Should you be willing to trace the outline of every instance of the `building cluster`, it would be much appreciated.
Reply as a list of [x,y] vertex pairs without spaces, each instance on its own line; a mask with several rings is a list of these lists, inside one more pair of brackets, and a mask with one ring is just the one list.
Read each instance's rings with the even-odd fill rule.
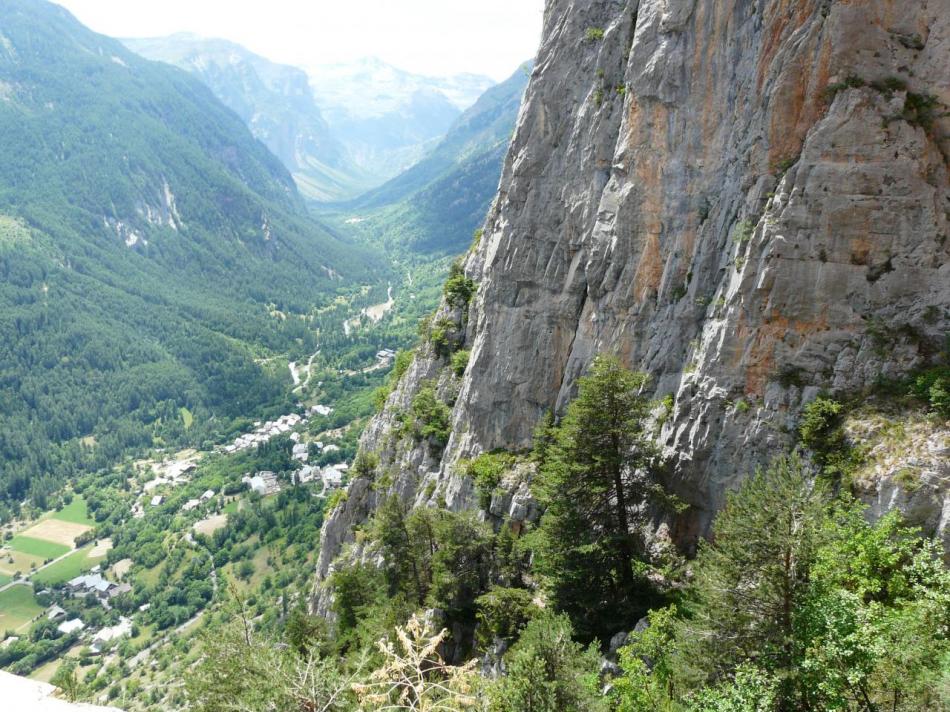
[[143,489],[145,493],[164,485],[168,485],[174,487],[187,483],[190,479],[190,477],[197,467],[197,463],[190,461],[172,461],[163,463],[158,468],[158,472],[155,478],[144,484]]
[[324,467],[306,465],[292,475],[296,483],[305,484],[310,482],[323,480],[324,488],[338,488],[342,487],[348,467],[347,463],[338,463],[340,464],[331,465]]
[[241,481],[247,483],[250,489],[254,492],[262,496],[266,496],[278,493],[280,490],[280,484],[275,473],[268,471],[261,471],[252,476],[246,474]]
[[[61,621],[56,629],[63,634],[81,634],[89,640],[91,653],[97,654],[110,647],[112,643],[122,638],[132,636],[132,620],[121,616],[118,624],[101,628],[97,631],[88,630],[87,624],[80,618],[67,619],[67,611],[58,605],[52,605],[46,615],[48,621]],[[118,584],[104,578],[98,570],[75,577],[67,583],[67,590],[75,597],[95,596],[106,609],[110,609],[109,601],[117,597],[132,591],[132,586],[127,583]]]
[[[190,481],[191,477],[197,466],[196,462],[185,460],[163,462],[157,469],[157,476],[144,484],[143,491],[146,495],[161,486],[177,487]],[[165,496],[160,494],[154,494],[150,497],[146,497],[148,506],[153,507],[161,506],[165,501]],[[136,502],[131,511],[134,518],[142,518],[145,514],[145,502]]]
[[280,417],[275,421],[269,421],[264,423],[256,422],[254,431],[240,436],[232,443],[224,447],[224,451],[229,454],[261,445],[280,435],[287,433],[305,420],[302,416],[294,412]]
[[183,512],[188,512],[198,508],[201,505],[213,499],[215,495],[215,491],[210,489],[204,492],[199,498],[194,498],[187,501],[181,508]]
[[75,577],[67,583],[68,589],[73,596],[82,597],[92,594],[97,598],[108,608],[107,602],[120,595],[131,592],[132,588],[128,583],[117,584],[104,578],[97,570],[93,572]]

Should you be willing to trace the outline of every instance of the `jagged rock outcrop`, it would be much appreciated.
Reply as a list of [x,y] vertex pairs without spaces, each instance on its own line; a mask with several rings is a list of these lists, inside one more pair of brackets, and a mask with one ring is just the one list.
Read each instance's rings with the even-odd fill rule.
[[[674,397],[660,437],[672,464],[670,485],[691,507],[669,527],[672,538],[687,546],[705,531],[730,486],[790,443],[801,407],[823,388],[850,393],[928,362],[940,349],[950,321],[950,197],[946,105],[950,103],[950,1],[871,0],[549,0],[543,40],[484,236],[465,262],[465,273],[480,285],[463,326],[471,356],[454,402],[451,439],[440,461],[422,460],[419,446],[381,447],[422,380],[445,372],[431,348],[426,346],[362,441],[397,470],[403,492],[420,504],[440,495],[452,509],[475,505],[471,484],[456,472],[459,459],[496,448],[523,449],[543,412],[563,408],[574,394],[577,379],[599,352],[613,352],[631,367],[650,373],[654,395]],[[340,548],[325,541],[320,562],[333,560]]]

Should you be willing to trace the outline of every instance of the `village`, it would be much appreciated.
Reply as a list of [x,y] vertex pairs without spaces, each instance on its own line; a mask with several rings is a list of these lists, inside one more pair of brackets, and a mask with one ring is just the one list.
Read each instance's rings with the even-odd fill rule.
[[[149,601],[136,606],[132,579],[125,580],[134,562],[126,558],[107,566],[106,558],[112,547],[111,540],[89,541],[95,526],[78,496],[70,507],[7,534],[8,540],[0,555],[7,557],[0,564],[0,594],[30,599],[20,618],[0,621],[7,628],[0,651],[32,636],[38,626],[53,628],[62,640],[68,640],[74,654],[114,657],[118,645],[137,636],[139,617],[150,609]],[[129,513],[133,519],[145,519],[150,510],[167,513],[169,505],[188,523],[183,541],[197,552],[203,546],[196,534],[209,536],[227,524],[228,513],[240,510],[246,493],[261,498],[274,497],[288,487],[308,486],[312,497],[324,499],[346,485],[349,464],[344,461],[321,465],[314,462],[319,456],[340,452],[329,431],[320,440],[306,432],[310,418],[331,416],[333,408],[319,404],[308,407],[303,415],[295,412],[266,422],[254,422],[254,430],[214,449],[213,454],[226,458],[264,445],[281,436],[291,441],[291,459],[296,465],[291,471],[254,470],[229,474],[227,486],[199,487],[202,462],[209,456],[192,449],[135,464]],[[36,540],[45,544],[31,556],[25,553]],[[185,500],[175,493],[183,488],[195,491]],[[378,359],[392,360],[391,352],[385,352]]]

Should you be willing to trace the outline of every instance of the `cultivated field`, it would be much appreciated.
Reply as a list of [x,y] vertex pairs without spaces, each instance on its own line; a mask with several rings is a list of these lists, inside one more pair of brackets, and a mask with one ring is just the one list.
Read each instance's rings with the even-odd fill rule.
[[43,608],[36,603],[32,586],[17,584],[0,593],[0,630],[9,630],[18,631],[42,612]]
[[22,532],[20,536],[66,546],[67,550],[73,548],[75,538],[90,530],[91,526],[53,518],[42,520],[41,521]]
[[33,567],[37,567],[43,564],[44,557],[31,555],[20,552],[7,549],[3,549],[0,553],[0,574],[11,576],[17,572],[26,575],[30,572]]
[[226,525],[227,521],[227,514],[220,514],[205,519],[194,524],[194,530],[198,533],[210,536],[216,531]]
[[67,553],[71,550],[72,546],[56,542],[44,540],[22,534],[14,537],[9,543],[10,548],[14,551],[40,558],[41,560],[52,559]]
[[94,525],[94,520],[88,516],[87,506],[84,500],[81,496],[75,496],[71,502],[61,510],[57,511],[52,514],[53,519],[84,525],[90,527]]
[[34,583],[46,585],[60,583],[72,579],[93,567],[105,557],[107,550],[103,552],[100,546],[95,548],[90,544],[78,550],[61,560],[43,569],[31,577]]

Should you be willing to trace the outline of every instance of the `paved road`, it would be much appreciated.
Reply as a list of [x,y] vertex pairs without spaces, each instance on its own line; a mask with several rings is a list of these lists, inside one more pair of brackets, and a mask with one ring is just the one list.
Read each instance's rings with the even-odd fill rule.
[[[76,549],[74,549],[56,558],[32,571],[29,575],[30,576],[49,567],[75,553]],[[24,584],[33,586],[32,582],[27,576],[13,581],[3,586],[0,586],[0,593],[15,585],[20,585]]]

